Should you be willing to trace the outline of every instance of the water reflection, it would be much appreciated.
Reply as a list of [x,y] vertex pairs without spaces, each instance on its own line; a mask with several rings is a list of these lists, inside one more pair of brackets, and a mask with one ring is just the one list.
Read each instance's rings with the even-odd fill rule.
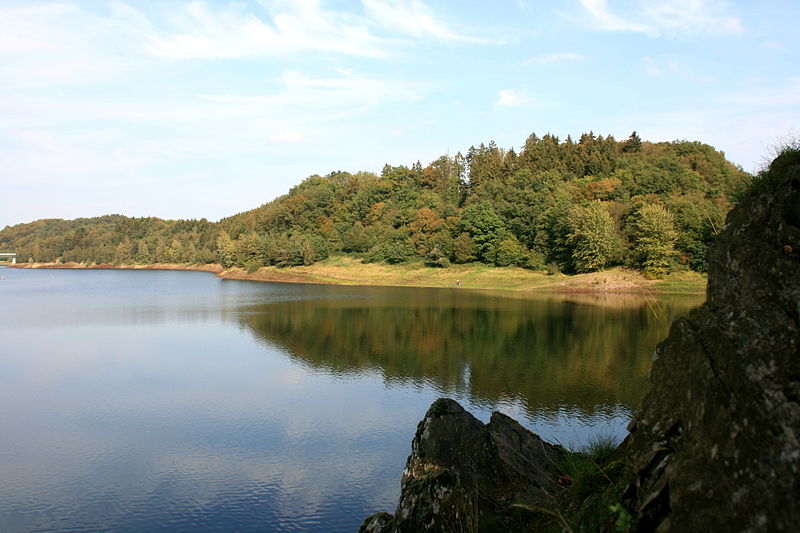
[[640,295],[612,296],[583,295],[547,296],[527,294],[502,295],[471,291],[374,288],[342,298],[303,299],[248,306],[236,316],[262,342],[279,345],[309,367],[338,375],[357,374],[365,370],[380,370],[388,384],[429,383],[444,391],[467,393],[475,403],[496,404],[512,401],[521,402],[530,417],[547,416],[568,409],[590,417],[619,406],[633,410],[646,392],[651,353],[659,340],[666,336],[670,323],[703,300],[684,298],[655,300]]
[[663,300],[658,316],[642,297],[544,296],[469,291],[265,284],[220,280],[206,273],[91,271],[10,271],[0,285],[0,475],[0,531],[192,531],[355,531],[363,515],[391,509],[399,494],[399,478],[417,422],[432,401],[443,393],[455,397],[485,421],[493,408],[505,411],[549,439],[580,443],[601,428],[624,432],[625,421],[645,390],[652,348],[666,333],[670,321],[700,302],[696,299]]

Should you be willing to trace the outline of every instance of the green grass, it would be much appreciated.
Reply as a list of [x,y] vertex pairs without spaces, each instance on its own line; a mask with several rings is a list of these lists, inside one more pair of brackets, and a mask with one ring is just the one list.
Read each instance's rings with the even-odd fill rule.
[[654,288],[660,293],[665,294],[705,294],[707,285],[707,274],[690,271],[673,273],[668,275],[654,284]]
[[796,166],[800,165],[800,138],[792,138],[785,141],[772,150],[775,156],[769,165],[765,165],[765,169],[758,173],[737,196],[737,200],[740,201],[750,197],[756,196],[772,186],[777,181],[783,179],[790,167]]
[[555,499],[551,508],[539,510],[543,516],[550,516],[550,521],[539,530],[555,533],[570,532],[597,531],[608,528],[616,518],[609,508],[613,502],[608,500],[607,492],[610,487],[619,481],[623,470],[623,464],[614,457],[619,443],[613,436],[601,434],[591,438],[587,445],[579,449],[567,449],[565,454],[555,464],[561,474],[559,484],[562,489]]

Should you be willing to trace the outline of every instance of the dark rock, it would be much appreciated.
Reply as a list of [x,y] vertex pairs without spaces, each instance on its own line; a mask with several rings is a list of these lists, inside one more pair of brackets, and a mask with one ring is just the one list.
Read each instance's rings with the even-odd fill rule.
[[[797,532],[800,522],[800,266],[800,151],[792,150],[778,158],[751,197],[742,201],[728,216],[727,223],[709,254],[708,301],[686,319],[675,322],[667,339],[657,349],[651,374],[652,388],[629,427],[631,433],[615,453],[615,463],[625,465],[621,477],[601,494],[591,494],[571,520],[576,531],[616,528],[636,532]],[[376,533],[452,531],[478,531],[481,518],[501,516],[515,502],[530,508],[547,507],[556,491],[557,462],[564,450],[546,443],[504,415],[495,413],[485,426],[450,399],[435,401],[418,427],[402,481],[402,493],[395,515],[379,514],[366,520],[361,530]],[[593,506],[602,510],[611,501],[618,517],[594,527],[587,518]]]
[[658,348],[651,375],[653,387],[629,428],[632,432],[622,445],[630,466],[629,484],[621,499],[638,525],[634,531],[797,531],[800,520],[800,325],[800,261],[793,250],[800,250],[800,165],[787,168],[756,196],[745,200],[730,213],[726,225],[709,255],[708,302],[687,318],[674,323],[669,336]]
[[505,415],[494,413],[489,423],[484,425],[451,399],[440,399],[433,403],[418,427],[401,481],[401,496],[393,518],[384,513],[368,517],[359,531],[377,533],[476,531],[483,518],[507,515],[512,504],[537,505],[550,500],[548,495],[556,491],[557,470],[554,464],[563,452],[559,447],[548,444]]
[[393,518],[391,514],[384,512],[379,512],[368,517],[364,520],[357,533],[382,533],[390,530]]

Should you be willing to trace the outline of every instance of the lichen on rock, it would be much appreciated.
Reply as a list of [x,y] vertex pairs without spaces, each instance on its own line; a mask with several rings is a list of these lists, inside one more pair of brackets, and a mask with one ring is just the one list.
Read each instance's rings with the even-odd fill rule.
[[726,224],[710,253],[707,304],[673,325],[669,337],[658,347],[651,375],[653,387],[632,423],[623,448],[630,467],[628,486],[620,498],[636,519],[636,531],[796,531],[800,520],[800,396],[800,258],[793,250],[800,250],[800,155],[796,151],[785,154],[780,168],[773,168],[756,194],[742,201],[729,215]]
[[434,402],[418,426],[401,482],[401,496],[394,516],[379,513],[366,518],[359,531],[365,533],[389,533],[478,531],[478,525],[483,519],[511,512],[511,506],[520,503],[534,505],[548,498],[548,494],[556,490],[557,469],[555,465],[564,450],[545,442],[512,419],[500,413],[494,413],[488,424],[483,424],[452,399],[442,398]]
[[[590,494],[574,514],[559,517],[574,531],[696,532],[794,532],[800,523],[800,278],[800,150],[790,149],[779,156],[753,191],[732,210],[709,255],[708,298],[704,305],[673,325],[667,339],[658,346],[651,374],[652,388],[629,426],[630,434],[614,454],[616,464],[623,465],[621,474],[601,493]],[[556,463],[569,452],[541,440],[504,415],[495,413],[485,426],[450,399],[436,400],[418,427],[402,481],[401,498],[394,516],[382,512],[367,519],[359,531],[374,533],[478,531],[482,517],[501,516],[517,503],[534,510],[557,503],[551,496],[558,492]],[[592,510],[604,505],[617,515],[590,523]]]

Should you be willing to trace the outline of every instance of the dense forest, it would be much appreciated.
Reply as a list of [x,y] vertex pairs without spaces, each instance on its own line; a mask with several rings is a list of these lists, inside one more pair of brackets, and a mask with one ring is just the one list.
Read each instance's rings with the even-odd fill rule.
[[677,269],[706,270],[706,249],[716,235],[735,196],[751,180],[749,175],[726,160],[724,154],[701,142],[643,142],[635,132],[623,141],[587,133],[577,139],[530,135],[519,152],[499,148],[492,142],[469,148],[466,154],[444,155],[427,165],[385,166],[380,175],[369,172],[333,172],[325,176],[313,175],[280,197],[257,208],[213,223],[204,219],[171,221],[115,215],[73,220],[41,220],[0,230],[0,249],[17,252],[21,260],[110,263],[221,263],[224,267],[239,266],[251,271],[263,266],[309,265],[336,253],[349,253],[370,262],[398,263],[417,259],[432,267],[471,262],[569,272],[587,272],[624,264],[656,277]]

